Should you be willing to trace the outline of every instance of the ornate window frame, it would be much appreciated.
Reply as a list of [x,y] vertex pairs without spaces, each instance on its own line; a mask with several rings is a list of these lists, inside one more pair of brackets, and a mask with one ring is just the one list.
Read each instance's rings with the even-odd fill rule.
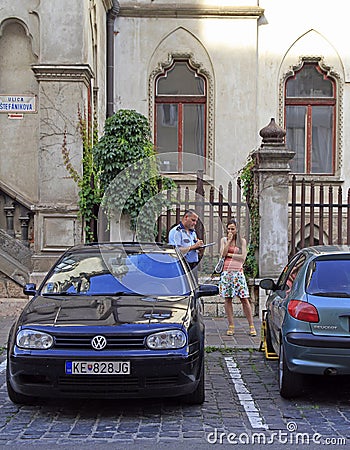
[[160,62],[156,68],[150,73],[149,80],[149,91],[148,95],[149,99],[149,122],[151,125],[152,133],[154,133],[155,101],[155,88],[156,78],[172,65],[177,60],[187,60],[192,68],[200,75],[206,78],[207,86],[207,107],[206,130],[206,145],[207,153],[206,155],[207,163],[205,176],[213,177],[214,159],[214,84],[212,75],[200,62],[196,61],[193,54],[189,52],[183,53],[173,52],[168,54],[167,60]]
[[280,80],[279,89],[279,107],[278,116],[280,126],[284,127],[285,120],[285,85],[288,78],[295,75],[295,73],[301,69],[305,63],[317,63],[321,70],[326,73],[327,76],[331,77],[335,80],[336,88],[336,107],[335,136],[335,160],[334,175],[294,174],[298,177],[304,178],[306,179],[311,178],[318,181],[326,181],[328,177],[332,181],[338,179],[340,180],[343,163],[343,98],[344,84],[340,75],[334,68],[326,64],[323,57],[319,56],[304,56],[299,59],[297,64],[290,67],[284,74]]

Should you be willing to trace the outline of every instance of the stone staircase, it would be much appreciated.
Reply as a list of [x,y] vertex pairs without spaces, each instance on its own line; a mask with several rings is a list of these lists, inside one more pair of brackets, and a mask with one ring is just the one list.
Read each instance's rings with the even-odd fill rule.
[[29,281],[30,274],[32,270],[32,253],[30,249],[30,240],[32,239],[34,215],[31,201],[20,194],[0,180],[0,297],[8,298],[11,297],[23,297],[22,288],[25,283]]
[[0,229],[0,297],[4,298],[11,297],[23,297],[22,288],[26,282],[28,282],[32,268],[31,259],[32,255],[30,249],[19,240],[7,234],[4,230]]

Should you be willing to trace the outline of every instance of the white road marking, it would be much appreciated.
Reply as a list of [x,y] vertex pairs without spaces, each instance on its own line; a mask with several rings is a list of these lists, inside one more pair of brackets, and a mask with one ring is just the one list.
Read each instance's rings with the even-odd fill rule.
[[235,362],[234,362],[232,357],[225,357],[226,365],[233,383],[240,402],[244,409],[251,424],[252,428],[259,428],[268,429],[268,425],[264,423],[264,419],[260,415],[259,410],[257,409],[253,398],[246,386],[241,376],[241,373]]
[[1,363],[0,364],[0,373],[4,372],[6,370],[7,360],[5,360]]

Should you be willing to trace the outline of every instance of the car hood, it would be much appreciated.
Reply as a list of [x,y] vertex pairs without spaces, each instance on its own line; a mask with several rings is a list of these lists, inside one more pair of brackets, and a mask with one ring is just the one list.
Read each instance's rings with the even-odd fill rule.
[[25,307],[20,316],[18,326],[29,326],[33,325],[62,327],[67,326],[109,326],[125,324],[175,323],[181,324],[186,320],[190,296],[178,296],[168,297],[132,295],[123,296],[61,296],[57,297],[51,296],[39,296],[35,298]]

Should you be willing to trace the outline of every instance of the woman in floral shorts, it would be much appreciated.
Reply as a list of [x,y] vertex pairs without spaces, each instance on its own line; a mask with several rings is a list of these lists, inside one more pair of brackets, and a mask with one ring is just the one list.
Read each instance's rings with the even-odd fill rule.
[[233,336],[234,332],[233,303],[231,302],[236,295],[241,301],[244,313],[249,323],[249,331],[251,336],[256,336],[256,331],[254,325],[251,306],[250,304],[248,287],[243,270],[243,266],[246,256],[246,240],[238,236],[236,221],[232,219],[228,222],[227,229],[227,237],[221,238],[220,252],[221,256],[225,258],[223,271],[222,271],[219,284],[220,295],[225,299],[225,310],[228,322],[228,326],[227,335]]

